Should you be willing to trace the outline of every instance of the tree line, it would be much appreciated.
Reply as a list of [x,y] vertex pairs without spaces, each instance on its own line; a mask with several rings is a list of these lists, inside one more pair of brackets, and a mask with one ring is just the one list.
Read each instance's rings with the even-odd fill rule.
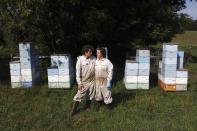
[[115,57],[118,56],[124,56],[126,52],[138,46],[145,47],[149,45],[153,45],[159,42],[167,42],[171,40],[174,35],[186,29],[186,25],[183,29],[183,25],[185,21],[185,16],[177,13],[179,11],[185,8],[186,0],[138,0],[134,1],[130,0],[13,0],[0,0],[0,57],[13,55],[17,55],[19,42],[28,41],[33,41],[36,45],[35,47],[37,52],[42,55],[48,55],[52,53],[69,53],[75,56],[79,54],[83,45],[88,44],[95,46],[93,47],[106,46],[111,50],[110,55]]

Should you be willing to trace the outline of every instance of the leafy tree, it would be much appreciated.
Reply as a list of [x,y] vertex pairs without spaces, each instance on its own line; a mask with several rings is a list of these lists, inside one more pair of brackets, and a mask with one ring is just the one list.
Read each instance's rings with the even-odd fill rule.
[[120,55],[124,56],[126,51],[128,51],[138,46],[144,47],[161,42],[169,42],[174,35],[182,30],[183,20],[177,12],[184,8],[186,0],[148,0],[150,1],[142,0],[135,1],[127,0],[14,0],[0,0],[0,24],[1,28],[0,37],[1,52],[6,49],[7,53],[17,53],[17,44],[22,41],[34,41],[36,44],[36,48],[39,54],[64,53],[70,53],[74,56],[79,55],[81,48],[84,44],[90,44],[95,47],[100,46],[107,46],[110,50],[110,55],[113,56]]

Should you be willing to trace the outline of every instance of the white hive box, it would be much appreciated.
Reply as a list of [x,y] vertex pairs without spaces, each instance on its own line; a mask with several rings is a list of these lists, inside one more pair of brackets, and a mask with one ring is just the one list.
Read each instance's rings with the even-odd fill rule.
[[162,82],[166,84],[176,84],[176,78],[170,78],[162,77]]
[[20,63],[19,61],[13,61],[11,62],[10,63],[10,75],[13,76],[20,76],[21,74],[21,70],[20,72],[21,68]]
[[66,54],[59,54],[58,59],[58,68],[62,68],[69,69],[69,67],[71,59],[70,55]]
[[176,70],[168,70],[166,71],[162,72],[164,71],[161,72],[164,77],[175,78],[176,78]]
[[21,69],[21,75],[28,76],[32,76],[33,74],[32,73],[32,69]]
[[125,82],[128,83],[137,83],[138,76],[125,76]]
[[11,82],[21,82],[21,76],[11,76]]
[[177,57],[177,51],[171,51],[163,50],[162,55],[162,57],[175,58]]
[[149,76],[138,76],[138,81],[137,79],[138,83],[149,83]]
[[183,84],[187,85],[188,83],[188,78],[176,78],[176,84]]
[[150,72],[150,70],[148,69],[139,69],[138,74],[138,76],[149,76]]
[[27,76],[22,75],[22,82],[33,82],[33,77],[30,75],[25,75]]
[[71,80],[71,76],[70,75],[62,76],[59,75],[58,78],[58,82],[70,82]]
[[150,56],[150,50],[137,50],[136,52],[136,56]]
[[149,89],[149,83],[138,83],[138,89],[147,89],[145,90]]
[[49,84],[51,82],[57,82],[58,84],[59,80],[59,76],[57,75],[52,75],[48,76],[48,80]]
[[150,70],[150,63],[139,63],[139,69],[145,69]]
[[139,63],[135,61],[130,60],[126,60],[126,69],[139,69]]
[[52,67],[48,68],[47,72],[48,70],[48,83],[55,82],[57,82],[58,84],[59,79],[59,75],[58,68],[56,67]]
[[176,87],[176,91],[187,91],[187,85],[178,85],[177,83]]
[[163,50],[172,51],[177,51],[178,50],[178,46],[179,45],[170,43],[166,43],[164,44],[163,45]]
[[188,78],[188,70],[184,69],[180,70],[177,70],[176,77],[179,78]]
[[175,58],[171,58],[163,57],[162,60],[163,63],[166,64],[176,64],[177,66],[177,57]]
[[135,61],[130,60],[126,60],[125,69],[125,75],[130,76],[137,76],[138,74],[139,63]]

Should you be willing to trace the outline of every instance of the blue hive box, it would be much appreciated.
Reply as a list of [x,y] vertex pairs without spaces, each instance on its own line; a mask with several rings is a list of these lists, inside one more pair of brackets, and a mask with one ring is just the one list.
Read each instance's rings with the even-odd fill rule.
[[48,70],[48,76],[53,75],[59,75],[59,71],[57,67],[52,67],[48,68],[47,72]]
[[31,87],[32,86],[32,82],[22,82],[22,86],[25,87]]
[[148,56],[137,56],[136,59],[137,62],[142,63],[150,63],[150,57]]

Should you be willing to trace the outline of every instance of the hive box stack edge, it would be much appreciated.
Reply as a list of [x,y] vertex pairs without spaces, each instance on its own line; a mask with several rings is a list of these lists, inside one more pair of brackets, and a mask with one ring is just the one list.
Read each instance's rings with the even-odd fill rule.
[[175,91],[176,89],[176,75],[177,59],[177,53],[178,45],[176,44],[163,44],[162,58],[162,62],[161,77],[161,84],[162,88],[166,91]]
[[176,44],[163,44],[162,61],[163,62],[159,62],[158,80],[158,84],[162,87],[164,91],[185,91],[187,90],[188,72],[187,70],[183,69],[183,56],[184,52],[182,51],[178,51],[178,45]]
[[162,61],[159,61],[158,76],[158,84],[159,86],[161,82],[161,78],[162,66]]
[[21,81],[21,68],[20,61],[13,61],[9,63],[10,65],[10,70],[11,82],[11,86],[12,88],[21,87],[22,86]]
[[178,51],[177,56],[177,67],[176,82],[176,91],[187,91],[188,79],[188,70],[187,70],[183,68],[184,56],[184,51]]
[[148,50],[137,50],[136,55],[136,61],[132,60],[126,60],[125,68],[125,72],[124,81],[126,89],[130,90],[131,89],[149,89],[149,83],[150,65],[150,51]]
[[178,51],[177,54],[177,68],[179,69],[183,69],[183,65],[184,57],[184,51]]
[[33,43],[28,42],[26,43],[19,43],[19,51],[20,57],[21,73],[21,78],[22,86],[27,87],[31,87],[33,83],[38,83],[40,81],[39,66],[39,56],[34,54],[34,50],[33,45],[34,47]]
[[48,87],[51,88],[58,88],[58,75],[59,77],[58,67],[53,66],[55,67],[49,67],[47,71],[48,73]]
[[51,67],[48,68],[48,80],[49,88],[70,88],[73,83],[74,79],[74,71],[71,59],[71,56],[66,54],[53,54],[55,55],[51,55]]
[[136,60],[139,64],[138,79],[138,89],[149,89],[149,82],[150,66],[150,50],[137,50],[136,55]]
[[130,90],[132,89],[136,89],[138,88],[137,83],[138,75],[139,63],[135,61],[131,60],[126,60],[125,68],[125,72],[124,81],[126,89]]

